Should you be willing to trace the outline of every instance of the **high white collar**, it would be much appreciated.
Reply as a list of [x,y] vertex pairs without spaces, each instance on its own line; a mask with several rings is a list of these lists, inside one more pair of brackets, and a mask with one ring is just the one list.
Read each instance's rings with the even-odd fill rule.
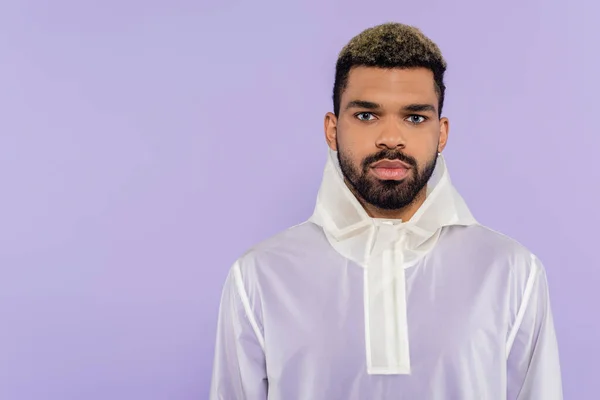
[[364,284],[363,289],[365,324],[365,346],[366,366],[369,374],[410,374],[411,369],[405,276],[404,270],[413,265],[435,246],[444,226],[477,224],[462,198],[451,184],[444,160],[440,155],[433,175],[428,183],[426,200],[408,222],[371,218],[344,182],[336,152],[330,150],[314,212],[310,220],[322,227],[329,242],[337,252],[363,267]]
[[345,183],[337,157],[337,152],[329,150],[322,181],[318,194],[315,208],[310,220],[323,228],[328,239],[334,248],[344,256],[363,266],[367,265],[367,260],[385,246],[393,242],[397,242],[405,256],[404,261],[405,266],[410,266],[411,262],[419,258],[433,247],[442,228],[446,226],[477,224],[463,199],[451,183],[444,157],[439,156],[433,175],[428,183],[426,200],[409,221],[379,219],[370,217]]

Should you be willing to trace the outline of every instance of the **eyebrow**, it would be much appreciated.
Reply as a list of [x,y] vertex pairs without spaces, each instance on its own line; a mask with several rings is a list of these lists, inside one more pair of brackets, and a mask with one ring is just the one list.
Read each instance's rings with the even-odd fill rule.
[[379,109],[382,107],[378,104],[373,102],[360,100],[353,100],[348,103],[346,107],[346,110],[353,108],[362,108],[372,110]]
[[405,111],[412,112],[430,112],[435,113],[436,111],[436,107],[430,104],[411,104],[401,108]]
[[[346,106],[346,110],[353,108],[361,108],[371,110],[376,110],[382,108],[380,104],[368,101],[360,100],[354,100],[349,102]],[[409,112],[430,112],[435,113],[436,109],[434,105],[428,104],[424,104],[416,103],[414,104],[410,104],[402,107],[402,111]]]

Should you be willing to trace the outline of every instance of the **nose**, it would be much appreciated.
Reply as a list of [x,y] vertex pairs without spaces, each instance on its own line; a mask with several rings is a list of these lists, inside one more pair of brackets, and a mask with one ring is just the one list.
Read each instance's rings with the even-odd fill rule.
[[406,137],[398,121],[390,121],[381,127],[382,129],[379,134],[376,141],[376,147],[383,149],[385,148],[389,149],[404,148],[406,145]]

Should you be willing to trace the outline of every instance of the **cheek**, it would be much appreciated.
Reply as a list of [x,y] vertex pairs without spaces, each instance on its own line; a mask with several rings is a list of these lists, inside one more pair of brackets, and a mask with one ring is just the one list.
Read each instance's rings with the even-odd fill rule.
[[362,148],[357,144],[349,141],[344,144],[340,143],[340,149],[341,153],[346,161],[351,163],[356,170],[362,170],[363,166],[363,160],[368,156],[372,155],[375,151],[368,152]]
[[338,151],[340,155],[344,160],[347,163],[351,164],[356,168],[360,166],[361,160],[360,156],[356,152],[355,148],[350,145],[346,143],[345,144],[339,143]]
[[378,150],[375,139],[366,132],[354,128],[350,126],[338,132],[338,143],[341,148],[346,154],[351,155],[354,160],[362,160],[367,156],[377,152]]
[[430,130],[428,131],[419,132],[409,141],[407,141],[407,148],[411,149],[415,154],[421,156],[430,157],[431,153],[437,150],[439,139],[439,135],[438,131],[434,130]]
[[358,149],[357,150],[356,144],[351,141],[347,140],[339,140],[338,147],[338,151],[340,156],[345,164],[350,168],[357,172],[362,170],[363,166],[362,167],[363,161],[368,154],[365,154]]

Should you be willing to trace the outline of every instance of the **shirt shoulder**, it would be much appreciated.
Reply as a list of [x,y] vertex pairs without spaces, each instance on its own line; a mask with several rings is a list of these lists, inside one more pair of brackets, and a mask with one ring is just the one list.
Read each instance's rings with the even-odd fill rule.
[[541,267],[541,264],[535,254],[527,247],[512,237],[483,225],[473,225],[465,227],[459,226],[451,227],[447,228],[442,236],[443,240],[440,241],[440,245],[449,248],[458,248],[469,259],[485,261],[485,264],[495,268],[505,268],[512,274],[516,274],[522,278],[528,276],[533,267]]
[[236,278],[230,282],[235,283],[235,289],[248,308],[247,312],[255,319],[259,330],[263,330],[263,300],[266,292],[271,292],[274,284],[289,279],[289,269],[305,264],[305,260],[312,254],[322,253],[322,249],[326,249],[326,239],[321,228],[308,221],[284,230],[254,245],[237,258],[229,272]]
[[444,235],[445,239],[454,242],[458,242],[463,243],[461,247],[477,249],[499,253],[503,253],[507,255],[517,255],[530,256],[532,253],[527,247],[515,239],[505,234],[480,224],[466,226],[454,226],[446,228]]
[[544,279],[546,273],[542,263],[532,251],[520,242],[509,236],[482,225],[474,225],[465,227],[456,226],[447,228],[438,243],[439,259],[451,263],[458,273],[463,273],[476,283],[489,284],[488,288],[496,288],[503,293],[510,310],[510,315],[514,317],[523,300],[528,284],[539,278]]
[[241,270],[247,274],[253,274],[264,268],[278,268],[297,263],[301,261],[305,262],[312,257],[321,257],[329,252],[333,251],[329,244],[325,235],[321,227],[309,221],[293,226],[259,242],[250,248],[240,256],[236,262],[239,266]]

